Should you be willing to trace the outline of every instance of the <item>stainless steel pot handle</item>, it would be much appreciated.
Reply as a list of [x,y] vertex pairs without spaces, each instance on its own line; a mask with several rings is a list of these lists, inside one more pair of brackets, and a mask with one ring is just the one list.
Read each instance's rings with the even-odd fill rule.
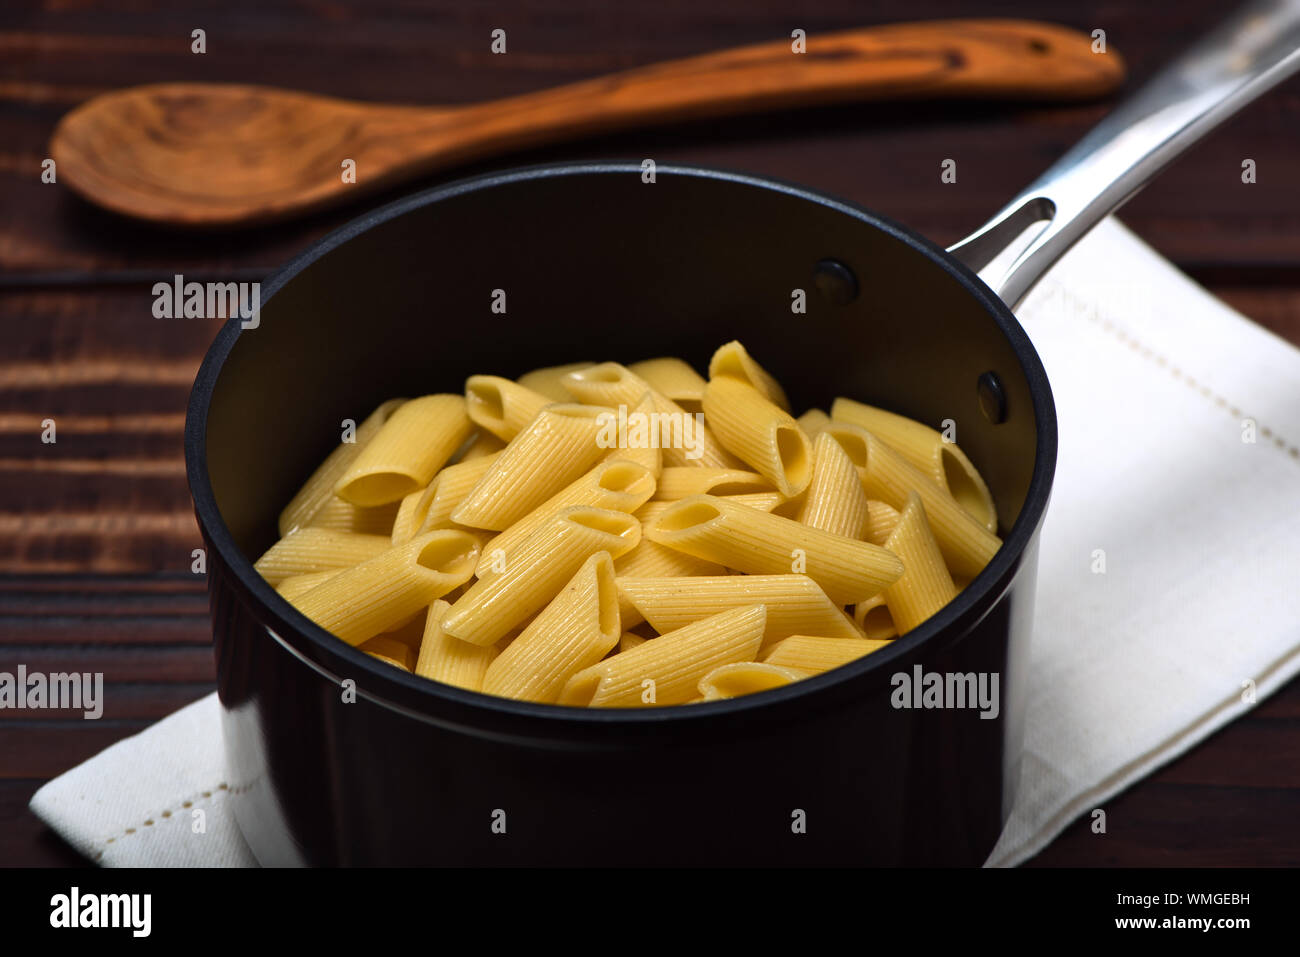
[[1004,271],[981,277],[1013,309],[1061,255],[1109,213],[1117,209],[1175,157],[1232,114],[1300,69],[1300,0],[1267,0],[1249,5],[1227,20],[1106,116],[1084,138],[977,231],[948,250],[978,273],[1034,223],[1048,220]]

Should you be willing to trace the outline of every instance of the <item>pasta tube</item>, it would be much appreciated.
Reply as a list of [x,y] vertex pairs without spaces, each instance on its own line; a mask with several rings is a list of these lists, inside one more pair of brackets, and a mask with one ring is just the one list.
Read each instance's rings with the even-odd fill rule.
[[633,363],[627,367],[634,374],[641,377],[656,391],[689,411],[700,411],[706,380],[689,364],[679,358],[663,357]]
[[819,434],[813,445],[813,472],[798,519],[802,523],[834,534],[856,539],[864,538],[868,525],[868,502],[859,473],[838,442],[830,435],[824,432]]
[[851,459],[861,456],[864,488],[869,498],[881,500],[899,511],[905,506],[909,493],[915,490],[921,498],[928,520],[950,572],[955,575],[974,577],[986,566],[1001,546],[1001,540],[987,529],[932,480],[880,439],[860,427],[838,424],[828,430],[845,448]]
[[471,577],[478,555],[478,543],[474,536],[459,530],[439,530],[422,534],[403,546],[389,548],[380,555],[340,572],[302,596],[297,603],[297,608],[321,627],[353,645],[398,626]]
[[717,349],[709,362],[708,379],[728,378],[747,384],[756,390],[768,400],[786,412],[790,411],[790,404],[779,382],[755,361],[740,342],[734,340]]
[[[646,393],[650,395],[654,413],[654,419],[627,422],[628,445],[641,444],[647,441],[660,449],[664,466],[735,467],[738,463],[725,451],[700,417],[689,412],[651,387],[646,381],[618,363],[607,362],[570,374],[563,380],[566,388],[580,401],[616,410],[639,408]],[[635,442],[634,426],[644,430],[645,439]]]
[[761,659],[768,664],[794,669],[809,674],[820,674],[862,657],[887,645],[889,641],[871,640],[858,638],[848,639],[793,635],[772,646]]
[[854,620],[866,638],[874,640],[891,640],[897,637],[899,633],[886,602],[885,595],[881,593],[856,604],[853,613]]
[[766,611],[762,605],[752,605],[720,613],[615,655],[575,674],[565,685],[558,703],[594,707],[632,707],[686,703],[696,697],[700,680],[718,666],[732,662],[752,660],[758,649],[765,626]]
[[903,575],[902,561],[884,548],[833,534],[713,496],[694,496],[681,500],[655,520],[646,524],[646,536],[657,543],[751,574],[763,575],[801,573],[815,580],[831,600],[840,605],[857,602],[875,594]]
[[452,513],[451,520],[457,524],[498,531],[505,530],[592,467],[606,454],[597,443],[597,435],[601,427],[600,417],[608,410],[586,405],[554,404],[542,411],[533,422],[513,439]]
[[341,442],[317,469],[280,514],[278,522],[278,531],[283,536],[298,527],[308,525],[325,503],[333,497],[335,485],[396,409],[404,403],[405,399],[393,399],[383,403],[355,429],[351,442]]
[[482,690],[484,675],[499,653],[494,646],[477,646],[447,635],[441,628],[442,620],[451,606],[447,601],[438,598],[429,608],[414,670],[420,676],[472,691]]
[[698,689],[704,701],[722,700],[784,686],[809,676],[809,672],[799,670],[771,663],[763,663],[750,661],[722,665],[709,672],[698,684]]
[[277,585],[289,577],[315,572],[341,569],[352,566],[381,554],[390,546],[389,539],[385,536],[336,531],[322,528],[307,527],[297,529],[275,543],[255,562],[254,567],[270,584]]
[[513,557],[505,563],[503,571],[494,571],[480,578],[453,605],[443,621],[443,629],[457,638],[479,645],[492,645],[543,608],[591,555],[606,550],[613,558],[629,551],[640,541],[641,524],[629,514],[579,506],[566,508],[537,529],[513,550]]
[[312,516],[308,522],[308,526],[334,530],[386,536],[390,536],[398,508],[398,502],[370,508],[357,506],[335,495],[331,495]]
[[947,441],[940,432],[910,418],[840,396],[832,405],[831,418],[837,421],[858,425],[879,438],[947,491],[991,533],[997,532],[996,507],[986,483],[964,452],[955,443]]
[[811,441],[815,438],[829,426],[832,418],[824,411],[817,408],[811,408],[795,420]]
[[792,417],[750,385],[737,379],[722,377],[709,380],[704,399],[705,418],[724,448],[748,464],[787,497],[797,496],[804,491],[811,477],[812,467],[811,443]]
[[672,501],[696,494],[733,495],[772,491],[772,483],[756,472],[737,469],[670,467],[662,470],[654,497],[658,500]]
[[706,576],[679,578],[641,578],[619,577],[619,592],[658,633],[671,632],[720,612],[754,604],[763,604],[767,610],[767,622],[762,645],[767,646],[794,634],[813,634],[842,639],[857,639],[862,635],[841,608],[836,606],[813,580],[805,575],[777,575]]
[[571,373],[593,366],[593,362],[579,362],[536,369],[524,374],[517,379],[519,385],[545,396],[554,402],[567,403],[572,401],[572,395],[563,385],[564,377]]
[[887,504],[878,500],[867,499],[867,519],[866,528],[863,536],[865,540],[883,546],[897,524],[899,517],[898,510]]
[[473,430],[462,395],[427,395],[407,402],[395,410],[334,486],[334,493],[358,506],[376,506],[398,501],[411,492],[427,486],[436,473],[462,445]]
[[508,379],[487,375],[475,375],[467,379],[465,396],[468,416],[475,424],[498,438],[508,442],[525,427],[531,423],[545,406],[552,404],[556,401]]
[[555,703],[570,676],[600,661],[620,641],[621,631],[618,609],[618,596],[612,560],[607,552],[599,552],[589,558],[559,593],[488,668],[483,683],[484,692],[529,701]]
[[885,546],[901,558],[905,569],[899,580],[886,587],[884,597],[899,634],[905,634],[935,613],[956,596],[957,592],[930,528],[920,496],[914,490],[909,495],[899,519]]
[[645,503],[655,489],[655,480],[646,467],[625,460],[604,460],[485,544],[476,574],[483,575],[494,564],[508,561],[519,544],[551,520],[563,509],[572,506],[588,506],[601,509],[631,513]]

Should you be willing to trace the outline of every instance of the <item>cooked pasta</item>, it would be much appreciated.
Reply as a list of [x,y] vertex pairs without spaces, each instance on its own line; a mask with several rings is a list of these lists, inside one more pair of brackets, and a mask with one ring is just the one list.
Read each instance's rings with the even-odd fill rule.
[[813,444],[813,472],[798,519],[802,523],[834,534],[856,539],[864,538],[868,525],[868,502],[859,473],[838,442],[829,434],[821,432]]
[[694,496],[681,500],[645,527],[648,538],[659,543],[749,574],[803,573],[817,582],[831,599],[840,604],[849,604],[874,595],[903,574],[902,562],[892,553],[879,546],[833,534],[713,496]]
[[[278,522],[278,530],[281,535],[286,535],[295,528],[309,524],[318,511],[334,496],[334,487],[364,448],[391,416],[394,411],[404,403],[405,399],[392,399],[383,403],[354,429],[350,441],[342,441],[315,471],[281,513]],[[358,531],[363,529],[348,529]]]
[[382,404],[319,466],[278,518],[280,537],[254,565],[288,604],[372,658],[443,685],[550,706],[632,708],[704,703],[764,692],[836,669],[871,654],[930,619],[988,564],[1001,544],[988,488],[958,448],[929,427],[844,397],[795,417],[782,384],[735,340],[714,352],[706,376],[674,357],[550,366],[510,379],[482,371],[466,380],[463,395],[437,394]]
[[773,646],[761,657],[768,664],[797,670],[811,674],[819,674],[855,660],[888,645],[889,641],[854,638],[848,639],[801,635],[791,635]]
[[476,375],[466,380],[465,395],[468,417],[482,429],[502,440],[507,442],[533,421],[545,406],[552,404],[556,401],[511,380],[496,376]]
[[420,676],[472,691],[482,690],[485,673],[498,655],[498,649],[492,646],[478,646],[447,635],[442,628],[442,620],[451,606],[447,601],[438,598],[429,608],[413,671]]
[[716,350],[710,361],[708,372],[709,379],[728,378],[747,384],[755,389],[768,400],[786,412],[790,411],[790,404],[783,389],[777,380],[753,359],[741,343],[733,340]]
[[462,396],[441,394],[425,396],[408,401],[396,409],[339,479],[333,490],[335,494],[359,506],[377,506],[397,501],[418,488],[423,488],[470,436],[474,426],[465,411],[465,401]]
[[832,405],[831,420],[860,426],[875,435],[943,487],[990,532],[997,533],[996,509],[988,487],[965,453],[953,442],[948,441],[940,432],[910,418],[840,396]]
[[601,417],[607,410],[588,405],[552,404],[538,414],[534,421],[510,441],[479,481],[452,513],[451,518],[456,524],[501,531],[513,524],[593,466],[606,452],[596,443]]
[[589,558],[568,583],[489,666],[483,681],[483,690],[489,693],[523,700],[554,703],[570,677],[600,660],[620,642],[621,632],[613,564],[608,553],[601,551]]
[[619,653],[575,674],[563,688],[558,703],[596,707],[636,707],[684,703],[696,697],[700,680],[718,666],[734,662],[751,660],[758,650],[765,627],[766,610],[763,605],[752,605],[722,612]]
[[338,531],[322,528],[308,527],[296,529],[277,542],[258,559],[254,567],[270,584],[275,585],[290,577],[314,572],[343,569],[379,555],[388,549],[391,544],[387,536]]
[[400,625],[471,577],[478,555],[478,542],[474,536],[458,530],[439,530],[423,534],[405,545],[389,548],[377,556],[338,573],[300,597],[295,605],[303,614],[341,639],[355,645]]
[[604,551],[615,557],[631,550],[641,538],[640,523],[626,513],[579,506],[564,509],[522,541],[499,572],[495,569],[482,576],[453,605],[443,621],[444,630],[458,638],[479,645],[491,645],[543,608],[591,555]]
[[572,401],[572,394],[563,386],[563,380],[568,374],[593,366],[593,362],[577,362],[567,364],[535,369],[519,377],[516,381],[522,386],[547,397],[554,402],[567,403]]
[[806,435],[791,416],[748,383],[734,378],[721,377],[711,379],[706,389],[704,401],[704,414],[724,448],[748,464],[788,498],[802,493],[810,480],[812,469],[811,445]]
[[673,631],[713,614],[751,604],[763,604],[767,610],[767,623],[762,645],[767,646],[793,634],[813,634],[842,638],[860,638],[861,634],[843,610],[832,601],[813,580],[805,575],[783,575],[709,576],[642,578],[618,577],[619,592],[658,633]]
[[645,466],[624,460],[616,459],[602,461],[485,544],[477,573],[483,575],[493,563],[508,562],[519,544],[568,506],[584,506],[631,513],[643,505],[655,490],[654,478]]
[[704,701],[722,700],[784,686],[809,676],[809,672],[769,663],[751,662],[725,664],[715,668],[700,680],[697,687]]
[[702,411],[703,394],[707,380],[685,361],[672,357],[662,357],[629,364],[628,370],[645,380],[653,389],[690,412]]

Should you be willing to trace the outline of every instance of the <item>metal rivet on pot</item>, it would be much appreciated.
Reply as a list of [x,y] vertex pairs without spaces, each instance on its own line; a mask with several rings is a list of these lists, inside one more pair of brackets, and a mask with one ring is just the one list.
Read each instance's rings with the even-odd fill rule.
[[991,424],[1000,424],[1005,421],[1007,413],[1007,402],[1006,395],[999,376],[995,372],[989,371],[980,375],[977,381],[977,390],[979,403],[982,413]]
[[813,271],[813,284],[823,296],[836,305],[847,305],[857,298],[859,290],[858,283],[852,270],[842,263],[832,259],[823,259],[816,264]]

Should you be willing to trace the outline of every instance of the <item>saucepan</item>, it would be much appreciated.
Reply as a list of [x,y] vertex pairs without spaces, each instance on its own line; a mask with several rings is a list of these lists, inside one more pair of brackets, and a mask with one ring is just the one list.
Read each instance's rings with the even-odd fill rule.
[[[496,173],[432,189],[369,213],[314,245],[264,285],[259,324],[233,319],[221,329],[197,376],[186,425],[188,475],[206,548],[229,787],[241,831],[262,864],[981,864],[994,844],[1014,802],[1025,718],[1038,537],[1051,492],[1058,439],[1052,392],[1041,362],[1011,310],[1072,243],[1205,131],[1300,67],[1300,8],[1293,2],[1259,4],[1237,15],[1126,102],[975,234],[946,251],[879,214],[810,190],[736,172],[638,162],[581,162]],[[394,396],[458,390],[471,373],[510,375],[582,358],[625,361],[672,354],[703,365],[716,346],[737,338],[781,379],[796,407],[822,406],[845,394],[935,425],[947,419],[994,494],[1004,544],[990,564],[941,612],[881,650],[815,678],[747,697],[683,707],[597,710],[524,703],[444,686],[390,667],[336,639],[282,600],[251,563],[276,537],[276,514],[338,439],[338,424]],[[932,674],[980,677],[978,707],[934,707],[897,689]],[[987,267],[1015,239],[1024,244],[996,274]],[[804,290],[805,311],[792,311],[795,290]]]

